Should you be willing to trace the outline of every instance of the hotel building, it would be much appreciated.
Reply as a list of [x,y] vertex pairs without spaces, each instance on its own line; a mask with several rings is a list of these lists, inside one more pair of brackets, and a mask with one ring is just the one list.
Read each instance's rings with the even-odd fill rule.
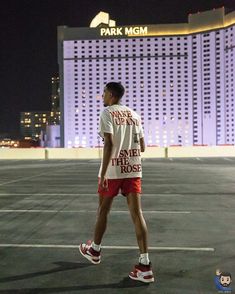
[[141,116],[145,134],[146,144],[150,146],[165,146],[180,145],[184,146],[203,145],[234,145],[234,123],[235,109],[234,105],[235,85],[235,11],[225,15],[224,7],[210,11],[193,14],[188,16],[188,23],[174,24],[149,25],[118,27],[109,17],[107,13],[100,13],[92,22],[90,28],[72,28],[64,26],[58,27],[58,59],[60,75],[61,142],[61,147],[93,147],[103,145],[98,133],[99,116],[103,109],[102,96],[104,85],[111,81],[119,81],[126,87],[126,93],[121,102],[137,111]]

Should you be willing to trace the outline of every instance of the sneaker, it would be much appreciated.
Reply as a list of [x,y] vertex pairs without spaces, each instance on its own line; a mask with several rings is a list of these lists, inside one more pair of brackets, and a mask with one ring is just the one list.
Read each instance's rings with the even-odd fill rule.
[[94,264],[99,264],[101,261],[101,255],[99,250],[99,252],[94,250],[91,246],[92,241],[88,241],[87,244],[83,243],[79,245],[79,250],[81,254],[91,262]]
[[129,277],[133,280],[140,281],[145,283],[149,283],[154,282],[154,278],[152,269],[151,264],[151,263],[148,265],[143,265],[139,263],[139,265],[135,265],[134,269],[129,275]]

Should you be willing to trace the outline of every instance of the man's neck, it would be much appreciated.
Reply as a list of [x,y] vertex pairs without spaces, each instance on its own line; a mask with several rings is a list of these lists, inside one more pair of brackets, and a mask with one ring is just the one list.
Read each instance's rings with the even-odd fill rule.
[[109,106],[116,105],[120,105],[120,101],[114,101],[116,102],[112,102]]

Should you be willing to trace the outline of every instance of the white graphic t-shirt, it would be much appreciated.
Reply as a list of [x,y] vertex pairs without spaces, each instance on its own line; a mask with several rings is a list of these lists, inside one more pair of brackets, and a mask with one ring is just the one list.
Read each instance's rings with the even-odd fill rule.
[[[99,133],[102,138],[104,138],[104,133],[109,133],[113,134],[113,147],[111,159],[106,172],[106,178],[111,179],[127,178],[131,178],[142,177],[141,155],[140,146],[140,138],[144,137],[140,116],[134,111],[125,105],[116,104],[106,108],[101,114],[100,118]],[[99,172],[99,176],[100,178],[102,167],[102,163]]]

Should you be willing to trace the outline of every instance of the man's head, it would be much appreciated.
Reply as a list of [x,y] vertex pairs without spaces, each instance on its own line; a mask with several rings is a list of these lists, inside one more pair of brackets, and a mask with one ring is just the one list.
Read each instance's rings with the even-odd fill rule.
[[224,287],[229,287],[229,285],[230,285],[232,281],[231,274],[227,272],[222,272],[220,275],[220,284]]
[[104,92],[102,97],[103,97],[104,106],[109,106],[114,104],[118,104],[120,100],[124,94],[125,90],[121,83],[113,82],[111,82],[105,85]]

